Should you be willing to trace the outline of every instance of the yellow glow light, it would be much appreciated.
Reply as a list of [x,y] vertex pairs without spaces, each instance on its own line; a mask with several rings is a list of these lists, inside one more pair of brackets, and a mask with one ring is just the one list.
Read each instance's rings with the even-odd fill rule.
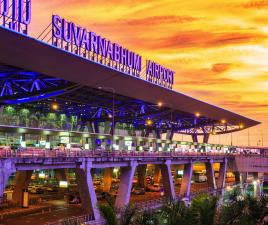
[[146,121],[146,125],[151,126],[153,123],[154,122],[150,119],[147,119]]
[[59,109],[59,105],[57,103],[53,103],[52,106],[51,106],[53,110],[58,110]]
[[200,117],[201,114],[198,112],[196,112],[195,115],[196,117]]

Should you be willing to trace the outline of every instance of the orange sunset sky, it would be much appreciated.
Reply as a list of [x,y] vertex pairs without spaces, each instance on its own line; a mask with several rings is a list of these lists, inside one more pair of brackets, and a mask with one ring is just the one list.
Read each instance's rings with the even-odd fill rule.
[[[72,21],[120,44],[146,57],[154,60],[176,71],[175,84],[174,89],[210,103],[220,106],[252,118],[262,122],[262,124],[245,131],[233,134],[233,144],[245,145],[262,145],[262,136],[266,147],[268,144],[268,120],[267,116],[268,106],[268,0],[179,0],[147,0],[143,1],[123,0],[59,0],[55,1],[33,0],[33,15],[30,27],[30,35],[37,37],[50,22],[53,13]],[[231,135],[213,136],[209,141],[230,144]]]

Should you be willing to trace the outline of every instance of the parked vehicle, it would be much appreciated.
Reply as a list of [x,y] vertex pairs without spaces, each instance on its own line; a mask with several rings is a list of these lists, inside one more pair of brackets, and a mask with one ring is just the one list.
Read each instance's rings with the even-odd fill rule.
[[29,193],[34,194],[43,194],[44,192],[45,191],[41,188],[36,186],[29,186],[28,189]]
[[203,173],[194,173],[193,176],[193,180],[198,183],[202,183],[207,181],[207,176]]
[[155,192],[159,192],[160,190],[160,185],[158,184],[154,184],[152,185],[148,185],[147,187],[147,191]]
[[80,197],[77,196],[73,196],[73,198],[69,200],[69,204],[80,204],[81,202],[81,201]]
[[144,195],[145,193],[145,192],[144,188],[136,187],[135,186],[132,190],[132,193],[135,195]]

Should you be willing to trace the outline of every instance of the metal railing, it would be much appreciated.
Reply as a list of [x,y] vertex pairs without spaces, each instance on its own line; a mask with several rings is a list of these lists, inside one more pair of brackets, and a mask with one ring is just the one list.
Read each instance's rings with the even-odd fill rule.
[[44,225],[56,225],[73,224],[88,224],[89,221],[94,221],[94,219],[93,215],[89,214],[80,216],[75,217],[71,217],[66,219],[59,220],[54,222],[47,223]]
[[149,152],[127,151],[111,151],[113,152],[98,150],[52,150],[36,149],[27,149],[15,151],[8,149],[0,149],[0,158],[32,158],[36,157],[41,158],[47,158],[70,157],[103,157],[124,158],[129,157],[133,158],[143,157],[147,158],[158,157],[200,157],[213,156],[217,157],[222,156],[222,157],[227,156],[233,156],[236,154],[214,153],[209,153],[187,152],[184,153],[180,152]]

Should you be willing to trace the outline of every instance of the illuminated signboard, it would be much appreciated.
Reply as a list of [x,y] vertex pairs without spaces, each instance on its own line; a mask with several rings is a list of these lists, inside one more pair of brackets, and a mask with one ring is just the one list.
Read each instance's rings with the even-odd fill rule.
[[143,64],[142,56],[135,53],[120,45],[100,36],[95,33],[66,20],[57,15],[52,15],[52,44],[56,46],[98,63],[109,67],[132,76],[142,78],[149,82],[171,89],[174,82],[174,72],[150,60],[146,60],[146,70],[142,72]]
[[0,19],[1,25],[10,29],[26,34],[28,33],[28,25],[30,24],[31,20],[31,0],[0,0]]
[[156,63],[151,61],[152,60],[146,60],[146,80],[150,81],[151,82],[165,87],[172,88],[172,86],[174,82],[174,76],[175,72]]
[[55,14],[52,18],[52,34],[55,39],[54,44],[58,45],[58,40],[65,40],[65,50],[72,50],[72,48],[76,48],[76,53],[79,53],[88,58],[94,61],[97,57],[97,61],[101,63],[115,68],[121,71],[126,71],[133,75],[139,77],[142,67],[141,63],[142,57],[135,53],[130,51],[129,50],[98,35],[93,32],[90,32],[85,29],[78,26],[71,22],[68,22]]

